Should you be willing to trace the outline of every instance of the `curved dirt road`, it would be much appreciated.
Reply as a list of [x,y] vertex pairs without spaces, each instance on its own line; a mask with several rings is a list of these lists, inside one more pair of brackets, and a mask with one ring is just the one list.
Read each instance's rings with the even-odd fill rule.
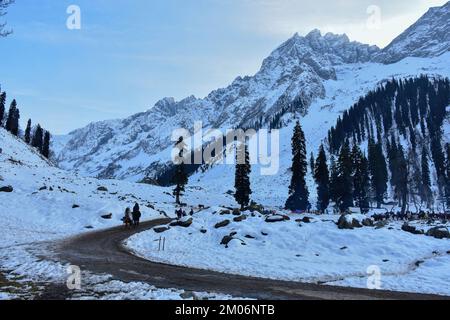
[[211,271],[154,263],[133,255],[122,246],[122,242],[135,233],[150,229],[158,225],[170,223],[171,219],[160,219],[142,223],[138,230],[126,230],[122,227],[89,233],[62,242],[56,247],[57,254],[61,260],[79,266],[83,269],[98,273],[104,273],[111,274],[115,279],[127,282],[137,281],[145,282],[160,288],[174,288],[192,291],[224,293],[237,297],[243,297],[272,300],[283,299],[293,299],[297,300],[308,299],[445,299],[440,296],[361,289],[299,283],[299,282],[280,281],[227,274]]

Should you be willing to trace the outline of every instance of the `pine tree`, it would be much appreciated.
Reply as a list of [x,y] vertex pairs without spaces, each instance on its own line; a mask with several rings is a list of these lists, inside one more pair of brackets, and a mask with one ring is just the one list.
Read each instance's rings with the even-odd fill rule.
[[42,127],[38,124],[34,132],[31,145],[36,148],[39,152],[42,152],[43,140],[43,131]]
[[445,192],[447,208],[450,208],[450,144],[447,143],[446,146],[446,179],[447,177],[446,184],[446,194]]
[[320,146],[318,157],[315,162],[314,178],[317,185],[317,196],[318,194],[317,206],[318,210],[324,213],[327,208],[328,208],[330,200],[330,177],[327,162],[326,154],[323,145]]
[[49,159],[50,153],[50,142],[51,136],[49,131],[45,131],[43,143],[42,150],[42,154],[45,158]]
[[17,137],[19,130],[19,125],[20,113],[18,108],[17,107],[17,103],[14,99],[11,103],[9,110],[5,128],[7,130]]
[[314,175],[315,163],[315,161],[313,153],[311,151],[310,160],[310,166],[311,174]]
[[370,205],[369,202],[369,195],[370,181],[368,165],[368,161],[366,157],[356,145],[355,145],[352,153],[353,157],[353,185],[354,189],[353,194],[353,198],[356,204],[360,209],[361,213],[366,213]]
[[173,194],[176,198],[176,203],[181,204],[180,198],[185,191],[185,186],[188,182],[188,176],[185,169],[185,161],[184,161],[186,149],[186,145],[184,141],[183,137],[180,137],[175,146],[179,151],[178,157],[180,161],[180,163],[175,164],[175,171],[172,180],[175,186],[174,191],[173,189]]
[[236,149],[236,160],[235,183],[235,195],[234,195],[236,202],[240,205],[242,211],[249,204],[250,200],[250,196],[252,193],[250,183],[250,179],[251,167],[249,159],[249,154],[248,149],[246,144],[240,144]]
[[337,165],[338,175],[338,206],[341,212],[344,212],[353,206],[353,187],[352,174],[353,168],[350,147],[347,139],[341,149],[338,159]]
[[401,205],[402,215],[406,212],[407,205],[408,185],[408,165],[405,156],[403,148],[400,144],[399,146],[397,156],[397,161],[398,165],[397,169],[398,173],[398,182],[395,189],[395,192],[397,196]]
[[31,140],[31,119],[29,119],[27,123],[27,126],[25,132],[24,141],[28,144],[30,144]]
[[307,210],[310,206],[308,198],[309,198],[309,192],[307,188],[305,179],[307,171],[307,158],[305,137],[299,121],[297,121],[294,131],[294,134],[292,140],[292,152],[293,156],[292,165],[292,177],[289,189],[289,196],[284,207],[293,211],[298,210]]
[[334,157],[333,154],[330,158],[330,185],[329,190],[330,196],[330,200],[337,204],[339,195],[338,192],[339,188],[338,183],[339,178],[338,174],[337,165]]
[[0,94],[0,127],[4,126],[3,125],[3,121],[5,114],[6,97],[6,93],[4,92]]
[[385,195],[387,191],[387,186],[388,176],[386,162],[383,152],[381,142],[374,143],[373,139],[369,139],[369,168],[371,181],[371,185],[374,198],[377,204],[377,208],[381,208],[381,204],[383,203]]
[[426,148],[424,146],[422,150],[421,161],[421,175],[420,192],[419,192],[421,199],[422,203],[426,203],[427,207],[430,208],[432,203],[432,199],[431,182],[430,176],[429,161]]

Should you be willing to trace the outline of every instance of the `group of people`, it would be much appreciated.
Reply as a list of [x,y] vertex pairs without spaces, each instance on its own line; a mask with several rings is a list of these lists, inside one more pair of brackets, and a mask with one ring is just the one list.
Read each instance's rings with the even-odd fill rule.
[[375,222],[386,220],[410,221],[419,220],[433,220],[450,221],[450,213],[434,213],[436,212],[427,213],[422,211],[418,213],[413,213],[408,211],[403,214],[400,212],[391,212],[393,211],[384,213],[371,215]]
[[[175,213],[176,215],[178,220],[182,218],[182,217],[186,217],[187,215],[186,211],[181,208],[177,209],[176,208]],[[189,213],[190,216],[193,216],[194,215],[194,211],[192,207]]]
[[124,218],[122,219],[124,223],[126,228],[138,227],[140,222],[140,219],[142,215],[140,211],[140,208],[138,203],[136,203],[133,208],[132,212],[130,208],[126,208]]

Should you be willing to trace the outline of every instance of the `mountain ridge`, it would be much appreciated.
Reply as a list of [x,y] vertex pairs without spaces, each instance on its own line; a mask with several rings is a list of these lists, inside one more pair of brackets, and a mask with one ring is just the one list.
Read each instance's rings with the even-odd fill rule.
[[[64,143],[59,143],[56,152],[56,160],[63,169],[76,170],[85,175],[103,178],[115,178],[135,180],[141,180],[146,177],[155,178],[170,158],[171,134],[173,129],[180,128],[192,129],[195,121],[202,120],[205,128],[242,128],[268,126],[280,120],[285,112],[293,112],[305,116],[314,101],[324,99],[327,94],[325,87],[326,81],[339,81],[336,69],[346,65],[362,65],[395,61],[387,57],[402,57],[402,50],[396,51],[399,40],[384,49],[349,40],[348,36],[329,33],[323,35],[316,29],[302,37],[297,33],[279,46],[264,60],[259,71],[254,76],[238,77],[227,87],[214,90],[205,98],[200,99],[193,96],[177,101],[173,98],[164,98],[157,102],[153,108],[121,120],[102,121],[71,132]],[[448,3],[440,9],[431,10],[404,32],[410,32],[419,26],[430,23],[430,12],[434,18],[437,13],[445,16],[449,13]],[[427,54],[434,56],[437,52],[430,49]],[[445,47],[450,47],[450,40]]]

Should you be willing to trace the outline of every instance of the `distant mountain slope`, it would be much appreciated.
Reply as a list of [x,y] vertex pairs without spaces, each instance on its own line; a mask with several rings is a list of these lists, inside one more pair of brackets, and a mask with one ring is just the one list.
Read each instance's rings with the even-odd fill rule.
[[374,60],[386,63],[393,63],[401,60],[407,57],[429,57],[438,56],[450,50],[450,2],[447,3],[441,7],[430,8],[428,12],[424,15],[414,24],[390,43]]
[[[440,27],[436,30],[435,21],[448,22],[448,4],[440,8],[434,8],[384,50],[356,42],[350,42],[346,35],[322,34],[317,29],[303,37],[296,34],[271,53],[264,61],[261,68],[254,76],[238,77],[230,86],[213,91],[204,100],[192,96],[177,102],[172,98],[164,98],[148,111],[134,115],[126,119],[93,123],[62,138],[55,146],[56,160],[60,167],[78,172],[84,175],[102,178],[114,178],[139,181],[147,177],[153,179],[164,173],[170,160],[171,134],[175,128],[192,129],[194,122],[201,120],[205,128],[283,127],[287,124],[280,121],[285,113],[295,113],[304,116],[311,112],[311,106],[317,101],[329,100],[332,96],[338,96],[349,104],[339,105],[339,108],[349,108],[358,97],[351,92],[357,92],[362,95],[373,87],[368,88],[362,83],[357,84],[360,88],[344,87],[351,80],[347,77],[365,78],[365,74],[370,74],[373,78],[366,80],[374,86],[386,78],[404,74],[404,63],[390,65],[388,72],[376,62],[394,62],[408,56],[420,56],[426,59],[410,70],[409,76],[421,73],[434,73],[447,76],[445,68],[440,70],[433,67],[437,60],[430,59],[450,49],[450,42],[440,40]],[[339,75],[339,70],[352,69],[354,74]],[[338,116],[332,113],[325,117],[333,123]],[[412,48],[416,38],[420,40],[421,48]],[[377,69],[384,70],[379,75]]]

